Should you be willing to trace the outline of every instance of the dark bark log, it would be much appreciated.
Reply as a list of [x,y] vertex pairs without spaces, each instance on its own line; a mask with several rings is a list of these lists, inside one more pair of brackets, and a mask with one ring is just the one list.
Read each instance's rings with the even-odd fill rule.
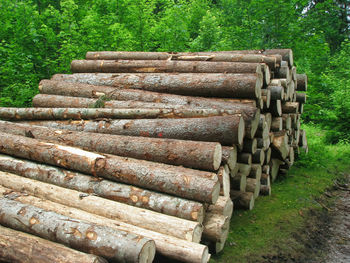
[[243,147],[242,151],[245,152],[253,154],[256,152],[257,148],[257,139],[255,138],[253,139],[244,139],[243,146]]
[[[285,113],[298,113],[299,105],[299,103],[297,102],[285,102],[281,105],[282,107],[282,112]],[[281,116],[280,114],[279,116]]]
[[258,129],[255,135],[257,138],[261,138],[266,139],[268,138],[269,131],[267,122],[265,121],[263,124],[262,129],[258,128]]
[[248,177],[250,178],[254,178],[255,179],[260,180],[262,172],[262,166],[258,164],[252,164],[251,167],[251,169]]
[[111,219],[94,214],[89,213],[79,209],[74,208],[32,196],[25,193],[15,192],[7,188],[0,187],[0,192],[1,196],[8,195],[15,200],[27,204],[58,213],[81,220],[95,224],[112,228],[121,231],[134,233],[137,235],[143,236],[155,240],[157,252],[158,253],[169,258],[178,260],[189,263],[199,263],[208,262],[209,258],[207,247],[203,245],[159,233],[125,223],[116,219]]
[[258,180],[254,178],[247,178],[247,182],[246,191],[249,192],[253,193],[255,199],[259,196],[260,190],[260,180]]
[[155,192],[132,186],[109,181],[75,172],[67,170],[19,159],[13,158],[9,156],[0,155],[0,170],[16,174],[21,176],[66,188],[95,195],[112,200],[130,205],[181,218],[195,221],[202,222],[204,217],[203,205],[200,203],[176,197]]
[[302,104],[306,103],[306,94],[304,93],[296,93],[296,102],[300,102],[298,103]]
[[0,133],[0,151],[7,154],[57,166],[103,177],[114,181],[118,181],[158,191],[167,193],[194,200],[215,203],[218,197],[220,187],[217,178],[216,174],[185,168],[123,157],[107,155],[103,155],[85,151],[78,148],[43,142],[39,140],[2,133]]
[[237,149],[234,145],[233,147],[227,146],[223,146],[222,149],[222,164],[226,164],[228,165],[230,170],[232,170],[235,168],[237,161]]
[[184,61],[162,60],[84,60],[73,60],[71,63],[71,69],[72,73],[258,73],[262,74],[262,64],[256,63],[228,62],[218,62],[196,61]]
[[305,74],[297,74],[297,91],[307,91],[307,75]]
[[232,189],[231,194],[231,199],[233,200],[235,207],[248,210],[252,210],[254,206],[254,197],[253,193],[249,192],[233,191]]
[[227,238],[229,230],[230,219],[229,217],[214,213],[207,213],[204,220],[203,225],[203,239],[218,242],[225,242]]
[[252,162],[252,154],[243,152],[239,153],[238,152],[237,158],[237,162],[247,164],[251,164]]
[[52,80],[83,83],[97,85],[111,86],[121,88],[128,88],[185,95],[190,95],[210,97],[243,98],[253,99],[261,97],[261,90],[263,83],[262,75],[257,73],[253,74],[229,74],[213,73],[209,74],[203,73],[184,73],[180,74],[166,73],[155,73],[151,74],[143,73],[133,73],[135,74],[121,73],[116,74],[110,73],[76,73],[71,75],[57,74],[52,77]]
[[100,133],[148,137],[156,137],[187,140],[219,142],[224,145],[242,144],[244,135],[244,122],[242,117],[236,116],[219,116],[217,117],[195,118],[173,119],[147,119],[99,121],[39,121],[25,122],[29,124],[45,126],[57,129],[65,129],[69,130]]
[[257,149],[257,151],[253,154],[252,155],[252,161],[253,163],[257,163],[261,165],[263,165],[265,158],[265,153],[263,149]]
[[282,108],[282,104],[280,100],[275,100],[277,101],[272,101],[270,107],[271,114],[274,116],[281,116],[283,111],[283,113],[287,113],[288,112],[284,112]]
[[222,152],[220,143],[169,139],[153,138],[137,137],[117,135],[110,135],[94,133],[79,132],[63,130],[59,130],[45,127],[0,121],[0,131],[17,135],[46,140],[52,142],[56,141],[62,144],[79,147],[87,150],[111,154],[121,156],[175,165],[181,165],[187,167],[205,170],[214,171],[220,167]]
[[234,190],[236,190],[244,192],[246,191],[246,184],[247,176],[245,174],[241,173],[238,173],[234,176],[236,177],[231,178],[231,191]]
[[72,249],[60,244],[56,243],[31,235],[18,231],[0,226],[0,262],[25,263],[45,263],[49,262],[56,263],[69,263],[73,262],[78,263],[107,263],[107,261],[97,256],[80,252]]
[[283,121],[282,117],[274,117],[273,119],[272,117],[271,130],[274,131],[281,131],[283,128]]
[[11,228],[33,234],[46,239],[56,242],[61,243],[84,252],[93,253],[98,256],[102,256],[110,260],[115,260],[121,262],[151,262],[155,254],[155,246],[154,241],[134,234],[96,225],[48,211],[30,205],[26,205],[19,202],[5,198],[0,198],[0,220],[1,224]]
[[269,90],[270,90],[271,94],[271,100],[282,100],[284,97],[284,88],[280,86],[276,86],[270,85],[266,88]]
[[282,66],[277,69],[275,77],[279,79],[286,79],[287,83],[291,82],[292,78],[292,75],[290,70],[288,66]]

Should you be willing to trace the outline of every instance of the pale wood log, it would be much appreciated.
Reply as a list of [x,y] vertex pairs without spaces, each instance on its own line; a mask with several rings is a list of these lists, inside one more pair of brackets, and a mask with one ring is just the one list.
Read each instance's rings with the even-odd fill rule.
[[271,83],[267,88],[269,91],[270,89],[271,99],[272,100],[282,100],[284,97],[284,88],[280,86],[271,85]]
[[287,157],[289,152],[288,137],[285,131],[282,131],[274,133],[274,138],[272,144],[273,149],[276,150],[283,160],[284,159]]
[[4,155],[0,155],[0,170],[48,183],[67,188],[95,195],[130,205],[181,218],[195,221],[202,222],[204,218],[204,209],[201,203],[148,190],[129,185],[121,184],[105,180],[101,178],[88,176],[83,174],[67,170],[19,159]]
[[283,125],[283,129],[287,130],[291,130],[291,126],[292,122],[290,114],[282,114]]
[[69,263],[73,262],[78,263],[107,263],[107,261],[100,257],[90,254],[86,254],[57,243],[52,242],[41,238],[18,231],[0,226],[0,261],[3,262],[30,263],[34,262],[37,263],[45,263],[49,262],[56,263]]
[[215,204],[209,205],[207,211],[209,213],[214,213],[229,217],[230,218],[232,217],[233,209],[233,203],[230,197],[231,196],[220,196]]
[[231,192],[232,190],[236,190],[240,191],[245,192],[246,188],[246,183],[247,175],[242,173],[238,173],[232,178],[231,179]]
[[271,195],[271,185],[270,176],[267,174],[262,174],[262,176],[260,182],[261,183],[260,188],[260,195]]
[[0,193],[22,203],[33,205],[40,208],[62,214],[70,217],[100,225],[109,227],[117,230],[134,233],[155,240],[157,252],[166,257],[190,263],[205,263],[209,261],[208,248],[200,244],[173,237],[131,225],[115,219],[111,219],[86,212],[81,210],[42,199],[37,198],[33,196],[24,193],[14,192],[8,188],[0,187]]
[[220,215],[222,214],[211,213],[207,212],[209,213],[206,213],[205,218],[203,224],[203,239],[212,241],[217,242],[225,242],[227,238],[229,230],[230,218],[226,216]]
[[230,176],[228,166],[225,170],[225,166],[220,166],[220,167],[217,173],[217,176],[219,180],[220,184],[220,195],[223,196],[229,196],[230,188]]
[[260,190],[260,180],[258,180],[254,178],[247,178],[247,184],[246,191],[249,192],[253,193],[255,199],[259,196]]
[[282,84],[280,79],[273,78],[275,79],[271,79],[271,81],[269,85],[270,86],[281,86]]
[[237,163],[239,168],[239,172],[245,174],[243,175],[249,176],[251,169],[252,164],[251,166],[251,164],[239,163]]
[[[299,103],[297,102],[286,102],[282,104],[282,112],[285,113],[298,113],[299,105]],[[279,116],[281,116],[280,114]]]
[[257,140],[257,147],[262,149],[267,150],[269,148],[270,142],[269,138],[264,139],[262,138],[256,138]]
[[237,161],[237,147],[235,146],[223,146],[222,149],[222,159],[221,163],[223,164],[227,164],[229,166],[230,170],[233,170],[235,168]]
[[231,199],[233,200],[235,207],[250,210],[252,210],[254,206],[254,197],[253,193],[249,192],[244,192],[231,190]]
[[115,181],[126,183],[158,191],[172,194],[197,201],[205,201],[211,203],[215,203],[219,195],[220,187],[216,174],[212,173],[174,166],[123,157],[108,155],[103,155],[82,150],[78,148],[43,142],[35,139],[3,133],[0,132],[0,152],[11,155],[36,161],[103,177]]
[[270,132],[271,128],[272,118],[272,114],[268,112],[266,112],[265,114],[264,112],[265,120],[268,126],[268,129]]
[[239,166],[237,162],[235,166],[233,170],[232,168],[230,171],[230,176],[233,178],[236,176],[239,170]]
[[107,259],[122,262],[152,262],[155,254],[155,245],[154,241],[128,232],[120,231],[103,226],[96,225],[83,221],[39,208],[31,205],[23,204],[17,201],[11,200],[8,198],[0,198],[0,221],[2,225],[21,231],[36,235],[43,238],[56,242],[61,243],[84,252],[93,252],[95,255],[104,257]]
[[221,144],[231,146],[234,144],[242,144],[245,132],[245,126],[243,118],[239,116],[216,116],[218,117],[195,118],[173,119],[141,119],[129,120],[93,121],[89,120],[83,121],[38,121],[24,122],[28,124],[45,126],[57,129],[64,129],[76,131],[80,131],[121,135],[151,137],[156,137],[187,140],[220,142]]
[[260,180],[262,173],[262,166],[258,164],[252,164],[250,172],[248,177],[250,178],[254,178],[255,179]]
[[264,79],[264,86],[266,86],[270,84],[271,80],[271,72],[269,66],[266,64],[260,64],[261,66],[262,72],[264,76],[263,81]]
[[281,131],[283,128],[283,121],[282,117],[274,117],[272,118],[271,129],[273,131]]
[[71,63],[71,72],[74,73],[173,73],[246,73],[262,73],[262,64],[256,63],[228,62],[218,62],[196,61],[184,61],[162,60],[85,60],[73,60]]
[[247,164],[251,164],[252,162],[252,154],[243,152],[239,153],[237,155],[237,162]]
[[292,147],[290,147],[289,152],[289,157],[288,155],[290,165],[292,166],[294,164],[295,158],[294,148]]
[[304,112],[304,104],[299,104],[298,113],[300,113],[300,114]]
[[252,163],[259,163],[257,164],[263,165],[264,163],[265,157],[265,153],[263,149],[258,148],[256,152],[253,154],[252,155]]
[[243,143],[243,147],[242,151],[245,152],[253,154],[256,152],[257,148],[257,140],[256,138],[252,139],[248,139],[246,138]]
[[207,247],[208,245],[209,252],[213,254],[217,254],[221,252],[224,249],[225,245],[226,242],[219,242],[207,241],[203,241],[203,242]]
[[254,73],[256,74],[235,74],[213,73],[209,74],[205,73],[184,73],[180,74],[172,73],[121,73],[117,74],[109,73],[76,73],[71,75],[57,74],[52,77],[52,80],[83,83],[97,85],[101,85],[117,87],[121,88],[126,87],[134,89],[139,89],[151,91],[170,93],[181,95],[201,96],[210,97],[244,98],[253,99],[261,97],[261,89],[263,85],[263,79],[262,74]]
[[271,91],[268,89],[262,89],[262,98],[261,98],[263,101],[263,108],[264,110],[268,110],[270,106],[271,98]]
[[40,198],[44,198],[51,201],[76,208],[105,217],[113,219],[117,219],[123,222],[144,228],[153,231],[155,231],[182,239],[195,242],[199,242],[202,230],[200,224],[196,222],[182,219],[131,206],[81,192],[64,188],[49,184],[8,173],[0,172],[0,184],[5,187],[13,189],[17,191],[23,191]]
[[307,75],[305,74],[297,74],[297,90],[300,91],[307,91]]
[[270,147],[265,151],[265,159],[264,163],[265,165],[269,163],[271,159],[271,157],[272,151]]
[[256,133],[255,135],[258,139],[259,138],[267,139],[269,134],[269,128],[267,123],[266,120],[263,124],[262,129],[259,128]]
[[[0,121],[0,132],[4,132],[12,134],[46,140],[50,142],[58,141],[61,144],[79,147],[87,150],[106,153],[121,156],[134,158],[174,165],[181,165],[187,167],[211,171],[217,170],[220,167],[222,152],[220,143],[208,142],[203,142],[184,140],[138,137],[134,136],[112,135],[62,130],[39,126],[28,125],[24,124]],[[230,163],[234,165],[236,159],[232,159]],[[233,153],[232,158],[236,158]]]
[[274,182],[278,175],[278,173],[280,165],[284,163],[284,162],[278,159],[272,158],[270,164],[270,174],[272,182]]

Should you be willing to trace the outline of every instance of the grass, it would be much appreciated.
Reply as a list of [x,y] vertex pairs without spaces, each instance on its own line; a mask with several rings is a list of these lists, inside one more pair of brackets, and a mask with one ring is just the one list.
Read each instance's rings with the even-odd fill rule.
[[316,209],[320,210],[325,209],[325,205],[320,201],[316,201],[322,196],[326,189],[331,187],[336,179],[340,178],[346,173],[350,173],[350,145],[343,143],[335,145],[326,145],[324,141],[324,132],[318,128],[310,125],[304,126],[303,128],[307,131],[309,150],[309,155],[302,154],[299,159],[285,177],[278,178],[272,186],[272,195],[267,197],[259,197],[256,201],[255,208],[251,211],[243,211],[239,210],[235,211],[231,220],[230,233],[224,250],[218,255],[212,257],[211,262],[238,262],[242,263],[247,262],[264,262],[264,256],[268,255],[269,257],[278,256],[282,251],[286,254],[303,249],[304,244],[295,239],[295,233],[302,230],[308,220],[308,211]]

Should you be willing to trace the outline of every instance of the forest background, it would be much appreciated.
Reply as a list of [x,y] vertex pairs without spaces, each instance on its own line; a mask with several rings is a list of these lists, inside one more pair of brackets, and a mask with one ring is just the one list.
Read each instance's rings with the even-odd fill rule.
[[308,99],[303,116],[305,122],[321,125],[322,129],[326,130],[326,140],[331,143],[350,142],[350,39],[350,5],[347,0],[219,0],[215,1],[203,0],[60,0],[53,1],[44,0],[0,0],[0,106],[30,106],[32,97],[38,92],[38,84],[41,79],[49,78],[56,73],[69,73],[70,62],[74,59],[83,59],[87,51],[116,50],[125,51],[211,51],[249,49],[292,48],[298,73],[307,73],[309,80]]

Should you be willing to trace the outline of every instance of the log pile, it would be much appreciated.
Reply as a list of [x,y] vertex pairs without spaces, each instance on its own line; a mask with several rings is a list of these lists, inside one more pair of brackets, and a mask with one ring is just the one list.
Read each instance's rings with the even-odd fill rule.
[[191,263],[209,262],[210,253],[219,253],[224,247],[229,231],[233,209],[253,209],[255,201],[260,195],[271,195],[272,184],[280,174],[286,174],[301,151],[308,151],[305,131],[300,129],[301,116],[306,98],[307,76],[295,72],[292,50],[287,49],[184,53],[148,52],[88,52],[85,60],[74,60],[71,64],[72,74],[56,74],[49,80],[42,80],[39,85],[40,93],[33,98],[33,108],[0,108],[0,242],[7,246],[0,246],[0,261],[27,262],[26,258],[38,262],[152,262],[156,253],[163,257]]

